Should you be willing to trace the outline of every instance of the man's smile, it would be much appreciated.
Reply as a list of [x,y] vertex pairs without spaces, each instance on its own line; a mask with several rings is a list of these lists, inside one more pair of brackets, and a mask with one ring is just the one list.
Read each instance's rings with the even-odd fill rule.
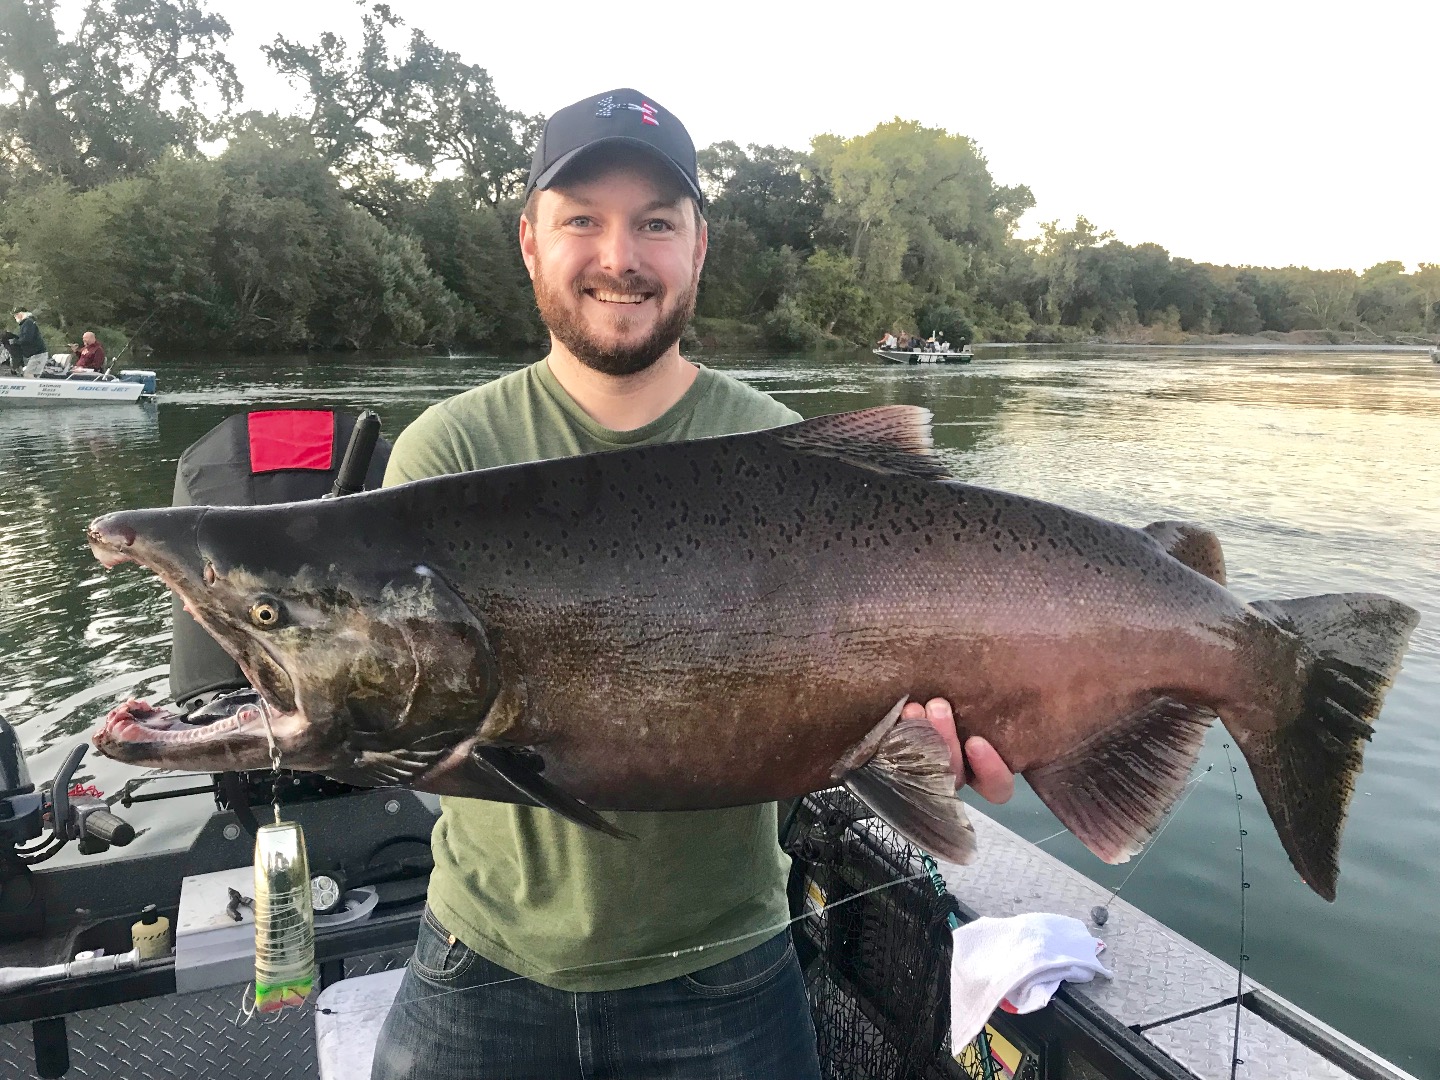
[[585,289],[585,293],[593,299],[603,303],[610,304],[637,305],[649,299],[655,294],[651,292],[616,292],[598,289]]

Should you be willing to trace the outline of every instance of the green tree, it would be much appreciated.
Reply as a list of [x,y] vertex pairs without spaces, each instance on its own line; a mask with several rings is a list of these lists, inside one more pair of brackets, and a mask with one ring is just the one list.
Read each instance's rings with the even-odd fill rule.
[[1356,306],[1358,279],[1352,270],[1314,271],[1303,269],[1294,273],[1294,281],[1291,291],[1301,318],[1310,328],[1336,330],[1353,329],[1358,321]]
[[1403,262],[1389,261],[1370,267],[1361,276],[1356,296],[1356,313],[1360,323],[1373,332],[1420,330],[1423,317],[1421,296],[1412,279],[1405,275]]
[[1421,310],[1421,332],[1428,333],[1440,328],[1440,263],[1420,263],[1416,272],[1413,276],[1413,282],[1420,300]]
[[59,176],[80,187],[91,187],[115,177],[136,174],[172,149],[195,154],[199,142],[214,132],[209,113],[227,111],[242,93],[232,65],[218,47],[231,35],[227,22],[195,0],[89,0],[75,34],[64,37],[55,26],[56,0],[7,0],[0,8],[0,141],[14,165]]
[[1000,247],[1021,212],[1033,202],[1027,188],[998,188],[972,139],[897,119],[848,141],[822,135],[812,142],[812,159],[825,177],[832,198],[826,213],[848,240],[849,255],[858,262],[860,279],[867,283],[905,280],[923,293],[940,294],[971,281],[976,251]]
[[879,306],[860,282],[858,261],[851,257],[823,249],[812,254],[803,267],[800,287],[794,299],[805,320],[825,333],[856,342],[868,341],[881,318]]
[[523,193],[533,152],[544,125],[544,118],[507,109],[500,102],[489,73],[483,68],[463,62],[456,53],[431,50],[425,71],[415,80],[402,118],[397,118],[387,145],[392,152],[431,172],[450,163],[460,167],[473,201],[494,207]]
[[353,54],[343,37],[326,31],[314,45],[305,45],[280,36],[262,49],[272,67],[303,92],[311,107],[305,123],[323,160],[341,177],[357,202],[376,205],[373,188],[394,170],[385,157],[396,130],[404,127],[417,84],[435,70],[441,52],[421,31],[413,30],[406,50],[392,50],[386,35],[404,25],[387,4],[375,3],[362,14],[361,44]]
[[493,210],[488,204],[475,205],[465,181],[453,180],[434,184],[424,199],[407,207],[396,221],[417,238],[428,264],[462,305],[457,328],[462,339],[470,342],[495,341],[532,344],[546,340],[520,253],[515,226],[519,213],[518,203],[508,202]]
[[744,223],[760,248],[773,251],[785,248],[807,256],[820,233],[827,194],[823,178],[806,154],[782,147],[751,145],[744,151],[734,142],[722,142],[700,150],[697,157],[702,184],[709,201],[707,216],[713,221],[731,217]]

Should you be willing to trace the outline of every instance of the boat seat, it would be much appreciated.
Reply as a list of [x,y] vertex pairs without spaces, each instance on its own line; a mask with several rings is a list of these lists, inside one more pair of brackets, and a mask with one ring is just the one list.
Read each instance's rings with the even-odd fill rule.
[[320,1080],[354,1080],[369,1076],[380,1031],[397,993],[405,972],[403,968],[337,981],[321,992],[315,1000],[316,1045]]

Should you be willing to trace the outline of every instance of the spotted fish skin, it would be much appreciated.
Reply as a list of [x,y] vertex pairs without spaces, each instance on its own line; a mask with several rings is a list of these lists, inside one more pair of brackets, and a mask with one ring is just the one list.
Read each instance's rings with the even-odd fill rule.
[[[949,698],[960,737],[982,735],[1100,857],[1119,862],[1139,848],[1182,787],[1207,728],[1218,714],[1247,755],[1288,852],[1317,891],[1333,893],[1338,836],[1363,743],[1417,617],[1405,604],[1365,594],[1248,606],[1224,587],[1218,544],[1205,531],[1168,522],[1141,531],[1042,501],[953,481],[929,448],[928,413],[898,406],[817,419],[768,432],[633,449],[449,476],[333,501],[272,507],[124,512],[94,522],[90,539],[101,557],[118,548],[161,573],[257,682],[302,721],[294,760],[337,776],[385,764],[385,778],[452,794],[538,799],[557,791],[594,809],[706,809],[793,796],[841,781],[864,745],[887,792],[934,785],[935,747],[887,718],[903,699]],[[288,613],[286,628],[259,631],[244,614],[264,594]],[[385,756],[423,744],[435,751],[398,767]],[[162,767],[185,767],[179,745],[153,752]],[[133,745],[100,748],[138,761]]]

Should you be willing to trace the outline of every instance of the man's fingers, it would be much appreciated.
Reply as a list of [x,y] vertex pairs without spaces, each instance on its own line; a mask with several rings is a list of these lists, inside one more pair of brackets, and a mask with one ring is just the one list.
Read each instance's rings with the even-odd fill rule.
[[945,698],[934,698],[922,705],[913,701],[907,703],[902,711],[902,719],[911,720],[926,719],[945,742],[950,751],[951,767],[957,779],[957,788],[968,783],[988,802],[1001,805],[1012,797],[1014,790],[1014,775],[987,739],[976,736],[967,739],[962,749],[956,730],[953,709]]
[[956,731],[953,713],[949,702],[942,698],[933,698],[922,707],[915,703],[908,704],[904,712],[905,718],[916,719],[924,717],[945,742],[950,754],[951,769],[956,778],[957,789],[965,783],[965,761]]
[[1014,792],[1014,775],[988,741],[978,736],[973,736],[966,740],[964,747],[965,760],[970,770],[969,783],[982,797],[993,804],[1003,804],[1011,798]]

